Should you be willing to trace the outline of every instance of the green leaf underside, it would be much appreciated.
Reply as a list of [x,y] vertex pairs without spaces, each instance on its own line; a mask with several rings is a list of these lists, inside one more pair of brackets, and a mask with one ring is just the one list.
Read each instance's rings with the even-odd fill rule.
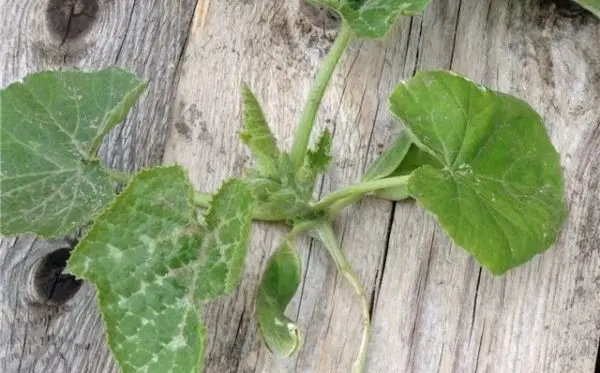
[[192,201],[193,190],[183,170],[178,165],[142,171],[136,174],[129,185],[99,217],[73,253],[68,264],[68,270],[77,276],[89,280],[97,288],[100,308],[106,325],[109,344],[123,373],[139,373],[201,372],[205,342],[205,334],[202,318],[203,301],[232,290],[239,278],[244,258],[251,219],[252,200],[245,184],[239,181],[227,181],[214,197],[203,225],[199,224]]
[[408,192],[437,217],[441,225],[454,240],[472,254],[485,267],[497,274],[523,263],[546,249],[554,242],[566,216],[566,204],[564,200],[564,187],[558,154],[549,140],[541,118],[528,104],[514,97],[489,90],[453,73],[439,72],[418,73],[413,79],[398,85],[390,100],[392,114],[404,122],[413,142],[423,151],[428,153],[443,167],[435,167],[435,160],[413,171],[408,186]]
[[257,163],[258,168],[262,173],[271,174],[275,172],[276,163],[280,154],[276,140],[269,127],[266,121],[262,110],[256,98],[247,86],[244,85],[242,91],[244,107],[244,128],[241,134],[241,139],[250,149]]
[[260,283],[257,296],[256,315],[259,332],[262,340],[270,351],[278,357],[287,357],[293,354],[301,347],[302,341],[301,333],[297,326],[284,314],[286,308],[298,289],[301,277],[301,263],[297,251],[288,243],[284,243],[270,258]]
[[68,71],[62,72],[42,72],[29,75],[21,82],[12,84],[0,92],[0,181],[2,185],[0,193],[0,226],[2,235],[33,233],[46,237],[65,235],[79,224],[87,222],[107,205],[114,196],[113,183],[97,162],[84,162],[93,141],[107,132],[124,118],[146,86],[132,74],[112,68],[89,73]]
[[375,160],[363,175],[363,180],[366,181],[381,179],[389,176],[400,166],[407,154],[411,145],[410,137],[405,134],[402,134],[379,156]]
[[414,15],[420,12],[428,5],[431,0],[312,0],[313,3],[327,6],[339,12],[343,18],[354,32],[358,38],[383,38],[399,16],[407,16]]

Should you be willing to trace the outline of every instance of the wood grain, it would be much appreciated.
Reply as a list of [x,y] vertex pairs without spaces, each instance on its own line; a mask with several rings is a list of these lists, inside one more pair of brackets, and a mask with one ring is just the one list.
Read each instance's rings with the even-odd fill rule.
[[[449,240],[433,219],[414,203],[393,204],[368,198],[344,213],[336,223],[345,251],[365,284],[373,303],[373,333],[367,372],[593,373],[600,333],[600,22],[586,15],[565,18],[551,2],[540,0],[435,0],[423,15],[401,21],[384,41],[354,42],[336,73],[319,116],[317,128],[333,130],[335,163],[318,187],[321,194],[359,180],[361,173],[400,129],[387,113],[387,96],[398,81],[426,69],[453,69],[489,86],[524,98],[542,114],[566,171],[570,217],[555,247],[504,277],[492,277]],[[238,141],[241,119],[240,83],[246,82],[258,97],[281,144],[289,148],[301,108],[319,63],[335,35],[335,31],[317,29],[298,10],[298,2],[270,1],[101,1],[99,16],[89,31],[68,42],[47,35],[44,2],[0,0],[0,13],[13,21],[0,24],[0,81],[3,86],[29,72],[49,68],[81,67],[88,68],[114,64],[130,68],[151,81],[151,87],[125,123],[111,135],[101,153],[114,167],[132,170],[160,161],[185,165],[198,189],[213,190],[225,179],[239,174],[249,163],[249,153]],[[260,345],[253,320],[254,294],[262,268],[283,234],[280,227],[256,224],[243,281],[236,293],[208,306],[209,342],[205,371],[210,373],[273,372],[320,373],[349,371],[360,339],[360,310],[352,292],[320,246],[308,240],[299,241],[305,280],[288,312],[305,331],[305,346],[294,358],[275,360]],[[27,281],[32,265],[43,255],[62,244],[25,238],[1,240],[0,253],[0,372],[79,372],[112,373],[117,371],[103,341],[103,328],[89,284],[64,306],[51,308],[32,305]]]
[[[31,72],[49,69],[92,69],[116,65],[134,71],[140,77],[151,81],[140,103],[133,109],[125,123],[114,130],[101,150],[102,158],[115,168],[131,170],[160,162],[164,150],[165,136],[172,109],[172,94],[176,76],[196,4],[193,0],[145,1],[127,0],[99,0],[98,11],[87,30],[74,39],[65,39],[50,30],[47,6],[51,3],[62,3],[69,9],[74,2],[54,2],[30,0],[22,1],[0,0],[0,12],[3,20],[0,24],[0,86],[3,87]],[[97,307],[93,289],[88,283],[66,304],[60,307],[37,306],[33,301],[30,277],[35,265],[47,254],[61,245],[60,241],[50,242],[24,237],[17,240],[5,238],[0,241],[0,372],[13,373],[106,373],[118,371],[104,341],[104,329]]]

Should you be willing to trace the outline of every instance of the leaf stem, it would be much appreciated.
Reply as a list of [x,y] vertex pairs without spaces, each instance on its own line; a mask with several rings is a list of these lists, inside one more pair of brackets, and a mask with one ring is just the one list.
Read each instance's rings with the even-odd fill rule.
[[126,185],[130,182],[132,177],[131,173],[107,168],[105,167],[104,169],[108,176],[116,182],[120,184]]
[[313,204],[312,203],[312,208],[318,211],[325,210],[329,208],[338,212],[344,207],[357,201],[358,199],[366,194],[382,189],[407,185],[411,175],[406,175],[362,182],[328,194],[319,201]]
[[212,195],[209,193],[194,191],[193,199],[193,203],[197,206],[203,208],[209,208],[212,199]]
[[323,221],[313,229],[317,237],[323,244],[330,254],[336,265],[339,271],[351,285],[358,296],[360,300],[363,327],[363,331],[359,350],[355,361],[353,365],[353,373],[362,373],[366,362],[367,352],[370,330],[370,314],[369,305],[364,287],[360,281],[357,274],[350,265],[340,247],[332,226],[331,221]]
[[352,39],[354,34],[350,27],[344,22],[338,35],[328,54],[322,62],[320,69],[316,76],[314,84],[311,89],[308,99],[303,110],[299,124],[296,130],[291,152],[291,158],[295,168],[297,169],[303,164],[311,134],[313,129],[317,113],[322,101],[325,91],[329,84],[332,75],[343,53]]

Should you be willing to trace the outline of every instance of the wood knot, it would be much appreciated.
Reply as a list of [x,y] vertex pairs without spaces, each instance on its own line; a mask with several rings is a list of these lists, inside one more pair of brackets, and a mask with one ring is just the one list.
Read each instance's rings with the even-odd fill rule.
[[91,27],[97,18],[99,7],[98,0],[48,0],[46,12],[47,23],[51,33],[56,37],[60,39],[62,44],[76,39],[82,36],[91,29]]
[[63,304],[74,296],[79,290],[84,281],[77,279],[72,275],[63,273],[72,248],[73,247],[62,247],[45,255],[33,268],[32,276],[35,293],[35,303],[55,306]]
[[338,13],[324,6],[318,6],[314,5],[307,0],[299,0],[299,10],[313,26],[320,28],[324,30],[329,30],[338,28],[341,22],[341,18]]

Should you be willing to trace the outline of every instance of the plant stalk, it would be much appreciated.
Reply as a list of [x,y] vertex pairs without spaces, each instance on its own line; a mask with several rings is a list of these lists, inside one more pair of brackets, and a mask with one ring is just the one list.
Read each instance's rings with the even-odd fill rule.
[[357,275],[347,260],[339,245],[338,241],[330,221],[324,221],[314,228],[314,232],[319,240],[321,241],[330,254],[336,265],[339,271],[350,284],[358,296],[360,300],[363,328],[361,341],[356,359],[353,365],[353,373],[363,373],[366,361],[370,330],[370,315],[369,304],[364,287]]
[[338,212],[343,208],[348,205],[356,202],[358,199],[366,194],[382,189],[407,185],[411,175],[405,175],[363,182],[328,194],[319,201],[313,204],[312,206],[315,210],[320,211],[335,207],[336,212]]
[[320,107],[325,91],[329,84],[333,72],[338,64],[343,53],[352,39],[354,34],[350,27],[344,22],[341,29],[325,59],[323,60],[312,87],[307,101],[303,110],[299,124],[296,130],[291,152],[291,158],[295,168],[297,169],[302,166],[307,151],[308,145],[318,111]]

